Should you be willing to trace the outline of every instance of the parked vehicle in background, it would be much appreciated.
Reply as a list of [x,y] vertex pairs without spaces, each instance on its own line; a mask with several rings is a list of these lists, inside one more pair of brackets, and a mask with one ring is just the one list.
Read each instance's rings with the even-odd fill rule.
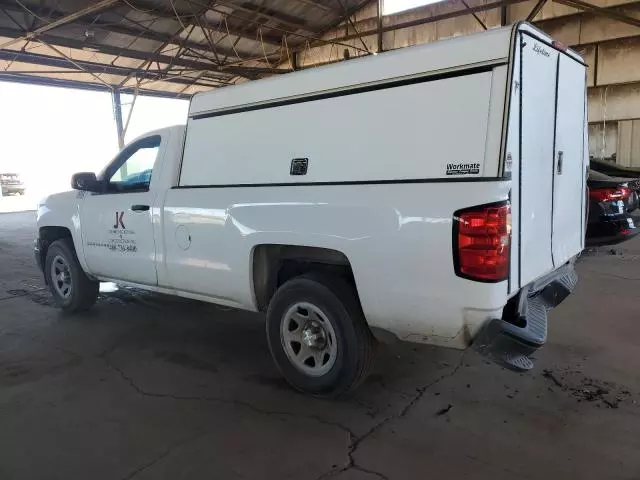
[[17,173],[0,173],[0,186],[3,196],[9,195],[11,194],[24,195],[26,189],[24,184]]
[[615,154],[612,161],[593,158],[590,159],[590,169],[613,177],[628,178],[640,178],[640,168],[623,166],[615,163]]
[[587,245],[593,246],[615,244],[628,240],[640,232],[637,224],[640,220],[639,199],[638,194],[640,187],[640,179],[621,178],[609,176],[591,169],[587,183],[589,190],[589,211],[586,237]]
[[187,125],[154,131],[133,141],[99,174],[77,173],[71,182],[76,191],[49,196],[39,204],[36,257],[57,304],[68,312],[86,309],[95,302],[100,280],[266,313],[266,332],[271,353],[282,374],[297,389],[317,395],[333,395],[353,389],[371,370],[376,336],[462,349],[470,345],[500,364],[521,372],[534,366],[529,356],[547,341],[547,312],[569,296],[577,281],[573,263],[585,244],[587,150],[585,65],[580,56],[527,23],[298,72],[193,96]]

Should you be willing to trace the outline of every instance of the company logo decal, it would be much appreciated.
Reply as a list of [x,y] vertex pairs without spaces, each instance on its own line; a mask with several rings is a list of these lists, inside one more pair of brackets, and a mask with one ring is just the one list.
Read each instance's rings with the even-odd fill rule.
[[115,214],[115,224],[106,230],[106,238],[99,241],[91,241],[87,242],[87,246],[103,248],[115,253],[134,253],[138,251],[135,231],[125,227],[124,220],[125,211],[117,211]]
[[446,165],[446,175],[472,175],[480,173],[480,163],[458,163],[456,164],[450,163]]
[[115,225],[112,227],[115,229],[121,228],[124,229],[126,228],[123,222],[123,219],[124,211],[120,212],[115,212]]
[[533,51],[538,54],[543,56],[548,57],[550,56],[550,52],[548,51],[540,45],[536,43],[534,43]]

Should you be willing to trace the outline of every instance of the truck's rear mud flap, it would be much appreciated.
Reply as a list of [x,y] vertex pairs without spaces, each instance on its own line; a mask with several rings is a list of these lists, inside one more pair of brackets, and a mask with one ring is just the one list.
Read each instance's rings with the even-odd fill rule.
[[571,262],[557,270],[550,275],[522,289],[519,295],[510,301],[504,310],[502,319],[493,319],[486,323],[473,342],[474,349],[488,358],[506,368],[520,372],[530,370],[533,366],[533,362],[530,356],[546,342],[547,332],[547,312],[561,303],[573,290],[577,282],[577,275]]

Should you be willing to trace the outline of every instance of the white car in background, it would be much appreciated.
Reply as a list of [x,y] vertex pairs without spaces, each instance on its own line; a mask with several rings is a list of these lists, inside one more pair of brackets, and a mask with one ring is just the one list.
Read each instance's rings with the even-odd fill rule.
[[0,185],[2,196],[13,195],[11,194],[24,195],[26,190],[26,189],[24,184],[17,173],[0,173]]

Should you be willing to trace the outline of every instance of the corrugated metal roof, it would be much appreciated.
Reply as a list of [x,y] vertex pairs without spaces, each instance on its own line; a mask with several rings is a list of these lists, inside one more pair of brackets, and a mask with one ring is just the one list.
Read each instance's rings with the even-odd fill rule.
[[78,0],[0,0],[0,80],[104,90],[118,88],[124,91],[183,98],[199,91],[289,71],[293,56],[310,43],[322,42],[321,37],[371,0],[240,0],[211,2],[207,0],[96,0],[90,2]]

